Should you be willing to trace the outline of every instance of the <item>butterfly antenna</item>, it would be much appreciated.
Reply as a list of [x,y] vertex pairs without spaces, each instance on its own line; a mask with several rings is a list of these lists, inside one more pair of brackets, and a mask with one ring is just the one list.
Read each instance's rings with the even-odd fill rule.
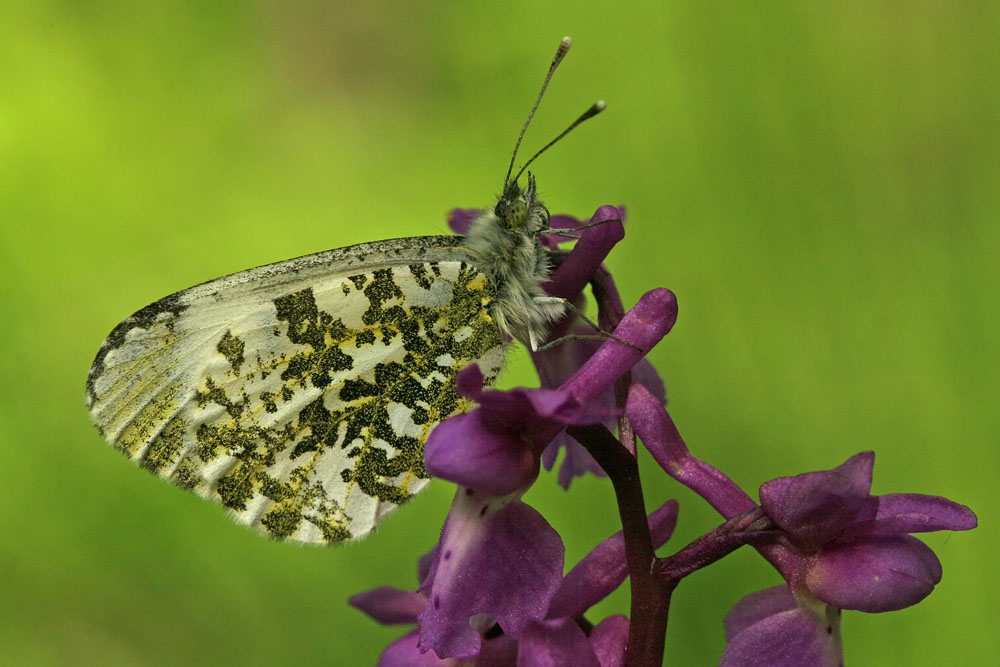
[[580,124],[602,112],[606,107],[606,103],[602,100],[598,100],[586,111],[561,133],[541,148],[524,164],[513,180],[517,181],[524,172],[538,157],[555,144]]
[[513,151],[510,163],[504,181],[505,187],[509,182],[519,148],[526,131],[536,111],[554,73],[560,63],[568,52],[572,44],[571,38],[567,36],[562,39],[555,55],[533,106],[525,122],[522,127]]

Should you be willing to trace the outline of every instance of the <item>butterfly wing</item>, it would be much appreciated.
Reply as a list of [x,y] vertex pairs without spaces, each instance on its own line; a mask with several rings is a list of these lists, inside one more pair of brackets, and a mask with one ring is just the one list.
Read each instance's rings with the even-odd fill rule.
[[356,539],[369,533],[383,516],[427,484],[422,449],[432,428],[444,418],[472,408],[455,390],[454,375],[469,363],[478,363],[487,377],[496,376],[503,359],[502,337],[488,310],[497,295],[485,276],[465,261],[468,255],[453,237],[419,237],[364,244],[260,267],[214,280],[166,297],[128,317],[112,331],[97,354],[87,382],[87,398],[93,420],[107,440],[137,463],[171,482],[228,507],[236,520],[277,538],[314,543]]

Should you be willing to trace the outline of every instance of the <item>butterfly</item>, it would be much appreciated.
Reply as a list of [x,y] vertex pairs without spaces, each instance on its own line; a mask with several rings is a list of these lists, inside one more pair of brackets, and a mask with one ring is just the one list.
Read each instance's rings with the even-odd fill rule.
[[530,173],[523,188],[518,183],[529,163],[577,125],[605,108],[601,101],[535,155],[511,178],[518,147],[553,73],[572,43],[564,38],[519,137],[496,205],[477,216],[466,236],[422,236],[365,243],[262,266],[212,280],[165,297],[132,314],[114,328],[98,350],[87,379],[86,398],[92,419],[106,440],[136,463],[174,484],[226,506],[235,520],[276,538],[308,543],[336,543],[367,536],[385,515],[420,491],[429,482],[422,453],[431,430],[442,420],[475,407],[454,388],[457,372],[476,363],[489,383],[499,374],[508,343],[515,338],[536,349],[551,323],[563,315],[567,305],[543,292],[551,267],[550,251],[539,241],[550,219]]

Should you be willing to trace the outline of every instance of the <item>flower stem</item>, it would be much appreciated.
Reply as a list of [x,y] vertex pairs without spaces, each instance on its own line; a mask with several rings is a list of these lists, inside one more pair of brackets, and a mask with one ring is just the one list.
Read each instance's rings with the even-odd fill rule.
[[755,507],[730,519],[698,538],[670,557],[659,559],[656,566],[657,575],[676,583],[689,574],[713,563],[751,541],[758,541],[776,538],[776,533],[771,532],[776,526],[760,507]]
[[677,581],[659,576],[655,566],[657,562],[648,525],[637,461],[634,455],[602,425],[568,427],[567,432],[590,452],[608,475],[613,485],[623,529],[631,592],[630,626],[625,666],[660,665],[662,661],[670,595]]

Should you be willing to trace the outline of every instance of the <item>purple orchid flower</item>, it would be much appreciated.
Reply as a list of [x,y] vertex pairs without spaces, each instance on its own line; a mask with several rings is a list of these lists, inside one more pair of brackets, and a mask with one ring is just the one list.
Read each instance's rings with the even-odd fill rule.
[[566,425],[596,423],[615,415],[616,411],[594,400],[581,399],[565,391],[557,389],[532,389],[520,388],[507,391],[484,390],[482,372],[474,365],[460,371],[456,381],[459,393],[477,402],[479,407],[471,412],[453,417],[439,424],[432,433],[425,448],[425,460],[429,473],[493,496],[505,496],[530,483],[537,476],[540,457],[549,440]]
[[[754,665],[840,665],[842,661],[839,621],[842,608],[873,612],[897,610],[915,604],[928,595],[941,578],[941,565],[932,550],[909,533],[942,530],[969,530],[978,524],[971,509],[942,497],[916,494],[871,495],[874,452],[862,452],[835,469],[775,479],[760,487],[761,508],[781,530],[781,539],[756,547],[783,575],[788,584],[749,595],[734,607],[726,621],[727,649],[720,664],[730,667],[750,667]],[[724,474],[691,454],[663,406],[643,386],[632,385],[626,411],[642,441],[667,473],[699,494],[728,519],[754,508],[753,500]]]
[[976,516],[969,508],[941,497],[916,494],[870,495],[874,452],[862,452],[835,469],[779,478],[766,483],[760,489],[761,506],[783,531],[797,558],[785,572],[788,584],[749,595],[733,608],[726,620],[727,648],[720,664],[730,667],[750,666],[763,655],[768,657],[768,664],[785,665],[811,664],[842,665],[839,619],[842,608],[881,613],[908,607],[927,597],[941,578],[943,568],[932,550],[908,533],[941,530],[967,530],[977,526]]
[[[574,248],[572,255],[586,257],[586,261],[564,262],[558,267],[546,289],[551,295],[566,298],[580,305],[578,298],[587,281],[592,279],[596,269],[611,246],[621,238],[617,229],[626,222],[625,206],[601,206],[588,221],[569,215],[552,215],[549,222],[549,228],[571,230],[585,228],[586,232]],[[599,347],[600,341],[593,340],[594,330],[571,313],[553,328],[550,338],[578,336],[578,340],[570,340],[544,351],[530,352],[543,389],[555,389],[565,382]],[[563,488],[568,489],[573,479],[588,473],[601,477],[606,475],[591,455],[565,432],[559,432],[542,453],[541,463],[547,471],[553,468],[561,450],[566,452],[556,478]],[[662,403],[666,402],[664,383],[647,359],[643,358],[632,369],[632,381],[646,386]],[[481,213],[481,209],[453,209],[448,216],[449,227],[457,234],[466,234],[472,221]],[[614,390],[609,386],[596,400],[609,415],[602,422],[612,430],[617,426]],[[603,291],[620,318],[623,310],[609,273],[604,272],[606,279]],[[559,250],[559,245],[573,240],[570,235],[546,234],[541,237],[542,244],[553,250]],[[600,322],[609,330],[618,324],[615,319]],[[608,305],[599,298],[599,307],[603,314]]]
[[725,620],[727,646],[719,665],[723,667],[753,667],[764,665],[779,667],[798,667],[802,665],[813,667],[843,667],[842,646],[840,627],[840,610],[825,604],[808,595],[795,596],[787,586],[783,585],[753,593],[745,597],[731,609]]
[[[575,318],[558,335],[577,335],[582,337],[540,352],[531,352],[537,370],[542,388],[556,388],[566,381],[576,369],[592,356],[601,342],[582,336],[593,335],[593,329]],[[601,477],[606,475],[586,449],[562,431],[544,450],[541,461],[546,470],[552,470],[561,450],[565,452],[558,474],[558,484],[568,490],[573,479],[588,473]],[[666,401],[664,384],[650,362],[643,357],[632,369],[632,382],[646,387],[664,405]],[[614,387],[608,387],[597,397],[596,402],[609,412],[609,418],[602,421],[613,432],[617,426]]]
[[557,389],[515,389],[507,392],[482,389],[482,375],[477,367],[471,366],[458,373],[458,391],[480,404],[477,409],[445,420],[432,431],[425,448],[425,463],[429,474],[493,496],[505,496],[529,485],[537,475],[542,452],[566,425],[601,423],[617,412],[597,399],[637,363],[671,328],[676,318],[676,302],[672,293],[664,289],[648,292],[623,318],[614,332],[616,339],[605,340],[593,355]]
[[513,497],[491,498],[459,489],[445,524],[429,574],[420,587],[430,602],[417,618],[420,625],[419,649],[432,649],[441,657],[472,657],[479,653],[483,636],[496,622],[506,636],[517,639],[527,622],[543,618],[560,583],[564,559],[564,547],[559,535],[536,510]]
[[[671,327],[676,315],[674,297],[668,290],[653,290],[623,317],[615,332],[616,339],[608,339],[559,389],[484,390],[481,371],[474,365],[460,372],[457,382],[459,391],[479,403],[475,410],[446,420],[434,429],[425,447],[425,464],[430,474],[459,484],[430,572],[421,588],[431,602],[420,615],[420,649],[433,648],[438,656],[465,657],[479,653],[482,634],[469,626],[469,618],[488,612],[508,636],[517,638],[526,622],[543,619],[562,577],[562,542],[558,535],[536,511],[518,499],[537,476],[541,454],[553,437],[568,425],[600,423],[616,411],[595,399],[633,366]],[[484,569],[477,565],[488,559],[492,566]]]
[[977,517],[969,508],[942,497],[917,494],[892,494],[873,497],[870,492],[875,454],[864,452],[852,457],[835,469],[774,479],[760,488],[761,506],[787,535],[803,559],[795,577],[819,599],[839,608],[875,612],[893,611],[915,604],[928,595],[941,578],[941,565],[932,550],[908,533],[944,530],[969,530],[977,526]]
[[[424,647],[425,626],[436,621],[427,619],[427,613],[434,608],[431,582],[440,575],[442,563],[448,561],[441,556],[444,539],[428,556],[421,559],[419,574],[423,583],[416,592],[383,587],[353,596],[349,602],[382,624],[421,624],[388,646],[379,659],[380,667],[411,665],[441,666],[462,664],[495,666],[534,665],[589,665],[611,667],[623,665],[629,624],[626,616],[612,615],[591,628],[584,616],[588,609],[619,587],[627,575],[624,540],[621,531],[603,541],[564,576],[560,574],[554,582],[533,580],[530,585],[553,590],[541,611],[535,608],[535,602],[523,598],[525,588],[509,578],[529,579],[517,560],[519,550],[509,545],[529,542],[517,536],[499,551],[495,551],[496,542],[482,543],[474,558],[465,562],[464,587],[456,597],[467,610],[462,612],[457,625],[445,619],[443,625],[447,634],[462,626],[461,635],[475,635],[474,646],[461,646],[460,654],[447,654],[455,645]],[[677,503],[670,500],[647,517],[654,543],[659,546],[668,540],[676,524]],[[482,604],[488,596],[502,607],[489,607],[494,613],[473,615],[473,629],[468,611]],[[505,621],[516,620],[516,633],[509,632]],[[561,571],[562,554],[560,541],[558,558]],[[525,516],[510,516],[518,524]]]
[[[415,651],[445,659],[476,658],[486,664],[498,664],[527,651],[540,664],[558,660],[561,653],[587,646],[591,659],[603,664],[596,656],[616,653],[608,647],[620,639],[622,655],[628,626],[615,619],[595,629],[596,645],[568,618],[582,615],[588,606],[572,605],[579,597],[577,569],[563,578],[563,544],[555,530],[520,497],[538,475],[541,457],[548,444],[568,425],[596,424],[615,418],[621,410],[601,397],[669,331],[676,318],[676,301],[667,289],[649,291],[630,312],[624,314],[612,282],[600,263],[623,234],[619,210],[603,206],[590,221],[600,223],[585,230],[571,252],[563,255],[546,288],[550,294],[573,300],[597,272],[602,275],[602,293],[612,296],[614,335],[579,358],[556,386],[540,389],[484,390],[481,370],[473,365],[458,373],[457,390],[479,404],[475,410],[446,420],[434,428],[425,447],[425,467],[431,475],[457,483],[458,488],[438,544],[421,575],[421,585],[416,594],[379,588],[352,601],[360,607],[372,602],[371,615],[389,623],[402,618],[419,623],[419,628],[390,646],[383,658],[386,665]],[[620,567],[604,561],[602,568],[588,570],[595,583],[613,581],[613,586],[593,602],[618,586],[625,577],[624,545],[619,537]],[[450,222],[460,232],[474,216],[476,211],[455,211]],[[572,225],[575,220],[559,218],[558,224]]]
[[775,479],[762,485],[760,490],[761,506],[778,526],[783,529],[803,559],[795,578],[820,600],[839,608],[875,612],[893,611],[915,604],[928,595],[941,578],[941,565],[932,550],[908,533],[944,530],[967,530],[977,527],[977,517],[969,508],[942,497],[917,494],[870,495],[875,454],[863,451],[834,469]]
[[[605,205],[585,224],[570,216],[552,216],[552,229],[582,229],[571,252],[558,248],[570,236],[551,232],[540,241],[552,250],[556,266],[544,290],[581,307],[583,289],[589,284],[597,302],[599,326],[615,334],[604,342],[586,339],[595,333],[571,313],[554,325],[551,338],[570,337],[563,345],[532,354],[541,382],[540,389],[489,390],[475,365],[458,373],[457,390],[477,404],[476,410],[445,420],[433,430],[425,446],[425,467],[430,474],[456,483],[458,488],[436,548],[420,561],[418,590],[406,591],[384,587],[355,596],[350,602],[382,623],[419,625],[384,650],[379,665],[581,665],[605,667],[624,664],[627,644],[633,660],[654,660],[660,654],[671,592],[683,577],[745,544],[753,545],[781,574],[786,584],[746,596],[727,614],[724,667],[815,665],[831,667],[843,665],[840,620],[843,608],[874,612],[899,610],[925,598],[941,579],[941,565],[933,551],[909,533],[975,528],[977,519],[970,509],[941,497],[912,494],[871,495],[873,452],[860,453],[835,469],[770,480],[760,488],[760,506],[720,470],[692,456],[666,411],[663,382],[643,357],[672,327],[678,313],[672,292],[651,290],[627,313],[602,261],[623,235],[624,210]],[[629,542],[619,533],[600,545],[564,576],[564,547],[559,534],[520,497],[537,478],[540,467],[553,468],[560,449],[566,449],[558,480],[567,489],[573,477],[588,472],[611,475]],[[664,470],[708,501],[727,521],[672,556],[658,559],[652,551],[670,536],[676,517],[676,503],[668,503],[648,517],[651,536],[643,528],[644,504],[637,480],[633,429]],[[619,586],[631,572],[636,618],[612,616],[593,626],[584,616],[589,608]],[[453,210],[449,221],[455,232],[465,232],[478,210]],[[603,471],[589,452],[565,435],[567,428],[603,462]],[[620,442],[609,432],[625,412]],[[628,378],[624,411],[621,406],[621,378]]]

